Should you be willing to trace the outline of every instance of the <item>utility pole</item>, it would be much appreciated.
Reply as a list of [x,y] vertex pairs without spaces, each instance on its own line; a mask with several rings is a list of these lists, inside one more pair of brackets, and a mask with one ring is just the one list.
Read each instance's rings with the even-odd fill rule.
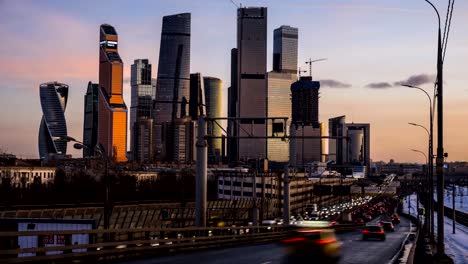
[[438,35],[438,44],[437,67],[437,123],[438,121],[437,127],[438,133],[437,131],[438,142],[436,163],[437,185],[438,215],[437,216],[438,220],[437,229],[437,251],[438,255],[443,256],[445,255],[444,235],[444,200],[443,196],[444,192],[444,175],[443,168],[444,158],[443,135],[443,72],[442,49],[441,30],[439,26]]
[[284,190],[284,194],[283,223],[284,226],[289,226],[290,218],[290,188],[289,169],[289,164],[285,164],[284,175],[284,187],[283,185]]
[[452,207],[453,213],[452,230],[453,228],[452,233],[455,234],[456,215],[455,204],[455,199],[456,191],[455,184],[452,179],[452,189],[453,187],[452,194]]
[[207,143],[205,139],[206,129],[206,123],[205,116],[199,116],[198,119],[197,142],[196,144],[197,152],[196,175],[196,196],[195,225],[198,227],[206,227],[206,219],[207,197]]

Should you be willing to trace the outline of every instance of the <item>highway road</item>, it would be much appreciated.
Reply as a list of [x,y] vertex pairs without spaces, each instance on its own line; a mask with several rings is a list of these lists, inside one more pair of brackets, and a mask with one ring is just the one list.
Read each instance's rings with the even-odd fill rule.
[[[285,255],[285,249],[278,243],[264,244],[238,247],[179,254],[172,256],[122,262],[126,264],[151,264],[155,263],[174,264],[197,263],[209,264],[222,263],[231,264],[243,263],[266,264],[272,264],[281,263]],[[376,263],[387,263],[396,253],[410,230],[410,222],[402,217],[401,222],[396,228],[395,232],[387,232],[387,236],[385,241],[362,241],[360,230],[341,234],[337,236],[343,244],[342,257],[339,263],[346,264],[355,264],[366,263],[371,264]]]

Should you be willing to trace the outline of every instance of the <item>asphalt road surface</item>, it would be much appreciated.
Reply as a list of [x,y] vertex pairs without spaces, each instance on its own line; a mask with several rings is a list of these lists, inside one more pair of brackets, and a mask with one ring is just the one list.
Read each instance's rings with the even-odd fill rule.
[[[154,263],[175,264],[197,263],[208,264],[222,263],[229,264],[247,263],[260,264],[280,264],[285,255],[285,249],[279,243],[270,243],[266,244],[220,249],[205,251],[180,254],[173,256],[137,260],[123,262],[129,264],[150,264]],[[410,230],[410,221],[402,217],[401,223],[396,226],[395,232],[387,232],[385,241],[372,240],[363,242],[360,231],[355,231],[338,235],[338,237],[343,244],[342,253],[341,264],[359,264],[363,263],[372,264],[385,264],[395,255]]]

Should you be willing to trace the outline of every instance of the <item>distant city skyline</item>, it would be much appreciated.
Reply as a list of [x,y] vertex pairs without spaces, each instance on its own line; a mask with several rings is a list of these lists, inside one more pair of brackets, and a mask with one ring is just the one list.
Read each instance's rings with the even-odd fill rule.
[[[0,49],[2,60],[0,67],[1,109],[3,115],[0,124],[0,147],[20,156],[37,159],[37,130],[42,116],[38,91],[39,84],[55,80],[69,85],[69,101],[65,114],[69,135],[81,140],[83,132],[83,98],[89,81],[98,83],[98,69],[97,28],[104,23],[113,24],[119,33],[119,52],[124,63],[124,102],[130,103],[130,66],[135,59],[147,58],[155,64],[158,59],[162,16],[185,12],[192,13],[192,39],[190,72],[199,72],[206,76],[214,76],[222,79],[225,96],[230,85],[230,63],[231,49],[236,46],[236,7],[229,1],[184,1],[165,2],[151,1],[110,3],[106,1],[81,1],[70,4],[59,1],[0,1],[0,35],[4,41]],[[350,4],[343,0],[315,1],[299,1],[293,5],[285,1],[245,1],[244,6],[264,6],[268,8],[267,53],[267,72],[273,68],[273,29],[286,24],[300,29],[298,66],[305,69],[305,60],[325,57],[329,60],[313,66],[314,80],[321,81],[320,121],[325,122],[331,117],[346,115],[348,122],[366,122],[372,125],[372,159],[388,161],[392,158],[397,161],[423,162],[421,157],[410,151],[410,148],[425,150],[427,146],[426,133],[406,124],[410,122],[428,125],[426,98],[416,90],[398,87],[395,83],[410,81],[431,92],[436,60],[436,17],[424,1],[383,1],[359,0]],[[468,60],[468,32],[463,28],[468,22],[468,2],[457,2],[445,62],[445,149],[449,154],[448,161],[468,160],[467,122],[459,122],[468,119],[468,92],[465,65]],[[82,152],[69,147],[69,154],[80,157]],[[226,101],[223,97],[223,115],[227,115]],[[438,3],[437,7],[445,12],[445,3]],[[207,13],[207,7],[217,11]]]

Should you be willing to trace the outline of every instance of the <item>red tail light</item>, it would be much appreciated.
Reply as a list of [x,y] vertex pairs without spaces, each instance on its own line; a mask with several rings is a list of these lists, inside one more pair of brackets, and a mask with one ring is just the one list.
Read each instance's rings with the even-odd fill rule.
[[331,243],[336,241],[336,239],[332,238],[328,238],[330,239],[325,239],[317,240],[316,243],[319,244],[324,244]]
[[281,242],[286,243],[291,243],[296,242],[303,241],[306,239],[302,237],[298,237],[296,238],[290,238],[281,240]]
[[367,230],[363,230],[362,232],[363,234],[367,234],[371,232]]
[[384,234],[384,231],[378,231],[375,233],[380,234]]

